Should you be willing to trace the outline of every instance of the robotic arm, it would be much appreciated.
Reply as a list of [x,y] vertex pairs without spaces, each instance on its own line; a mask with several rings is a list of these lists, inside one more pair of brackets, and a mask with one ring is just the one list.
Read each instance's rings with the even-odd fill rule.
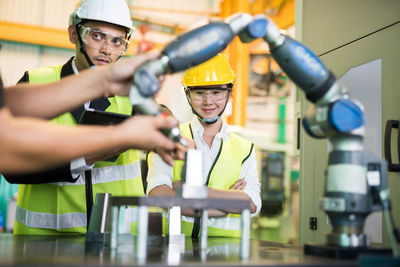
[[[266,25],[266,34],[263,38],[269,45],[272,56],[282,69],[304,92],[308,100],[312,102],[303,120],[303,125],[307,133],[314,138],[328,138],[332,146],[332,150],[329,154],[324,198],[320,201],[321,207],[329,217],[333,230],[327,234],[327,244],[339,247],[363,248],[367,246],[369,241],[363,230],[366,218],[372,212],[382,209],[388,213],[388,203],[387,166],[386,162],[369,152],[365,152],[363,148],[364,125],[365,121],[361,105],[349,99],[347,90],[339,83],[331,72],[327,70],[318,57],[303,45],[296,41],[279,33],[279,29],[268,19],[264,17]],[[392,242],[393,254],[398,254]]]

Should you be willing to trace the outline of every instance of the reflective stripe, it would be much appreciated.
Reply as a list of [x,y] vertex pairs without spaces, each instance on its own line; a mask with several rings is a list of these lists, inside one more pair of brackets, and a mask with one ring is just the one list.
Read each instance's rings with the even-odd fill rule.
[[[117,165],[109,166],[105,167],[95,168],[91,170],[92,174],[92,184],[96,184],[110,182],[125,180],[132,179],[137,177],[141,175],[140,168],[140,163],[141,162],[137,161],[127,165]],[[78,180],[74,183],[63,182],[53,183],[52,184],[60,186],[67,185],[85,185],[84,174],[79,176]]]
[[[217,228],[227,230],[240,230],[241,224],[241,218],[242,217],[238,216],[233,217],[227,216],[228,217],[218,218],[208,218],[207,224],[209,228],[210,227]],[[182,216],[182,220],[193,224],[194,222],[194,217]],[[163,217],[168,218],[168,214],[167,212],[163,212]]]
[[86,217],[86,213],[69,213],[57,215],[56,214],[35,212],[27,210],[17,205],[16,210],[16,221],[26,226],[36,228],[57,229],[68,228],[72,228],[84,226],[86,227],[87,218]]
[[220,218],[209,218],[208,223],[209,226],[211,227],[228,230],[240,230],[241,222],[241,218],[239,217],[234,217],[226,216],[228,217]]

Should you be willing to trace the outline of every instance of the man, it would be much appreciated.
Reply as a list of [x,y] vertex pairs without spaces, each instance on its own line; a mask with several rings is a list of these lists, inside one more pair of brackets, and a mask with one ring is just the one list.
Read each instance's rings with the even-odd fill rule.
[[[230,97],[235,77],[225,57],[220,54],[215,57],[196,67],[186,70],[182,82],[184,86],[187,99],[195,116],[189,124],[181,125],[181,131],[183,135],[194,140],[196,149],[203,151],[203,168],[202,181],[207,187],[209,198],[230,198],[248,200],[250,204],[250,210],[253,215],[257,214],[261,208],[260,187],[253,144],[230,132],[221,116],[225,109]],[[151,153],[149,157],[149,165],[147,193],[152,196],[175,196],[175,186],[180,183],[182,162],[176,164],[172,167],[164,163],[158,155]],[[213,210],[208,212],[210,217],[221,217],[219,218],[210,218],[208,222],[208,235],[213,236],[222,236],[235,237],[240,236],[240,218],[230,213],[235,213],[239,211],[229,211]],[[199,233],[199,220],[192,217],[196,214],[190,211],[181,211],[186,216],[182,216],[182,232],[186,235],[196,238]]]
[[[91,198],[98,193],[106,192],[116,195],[144,195],[140,171],[139,155],[136,150],[127,150],[123,148],[99,154],[94,154],[72,161],[70,166],[65,166],[49,172],[33,175],[36,181],[52,183],[39,185],[25,184],[20,186],[16,214],[15,234],[82,234],[86,232],[86,211],[90,212],[90,208],[93,202]],[[72,58],[62,66],[54,66],[28,71],[21,80],[33,83],[40,83],[53,81],[71,74],[78,75],[80,71],[95,66],[101,66],[117,61],[126,51],[133,28],[129,8],[124,0],[83,0],[70,17],[68,30],[70,41],[76,45],[76,56]],[[101,98],[90,102],[79,108],[55,118],[52,122],[67,125],[75,125],[80,119],[85,109],[89,108],[128,115],[134,113],[128,97],[113,96],[107,99]],[[31,175],[30,177],[6,177],[12,181],[22,183],[33,180]]]

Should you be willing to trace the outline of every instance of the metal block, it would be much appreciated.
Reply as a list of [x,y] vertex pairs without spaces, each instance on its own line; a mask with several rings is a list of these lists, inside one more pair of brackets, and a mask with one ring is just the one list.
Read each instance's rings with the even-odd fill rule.
[[243,209],[241,215],[241,241],[240,256],[241,260],[247,260],[249,259],[250,251],[250,210],[248,209]]
[[170,236],[177,236],[181,235],[181,208],[176,206],[169,209],[168,220],[169,229],[168,232]]
[[208,230],[208,211],[209,210],[206,209],[202,210],[201,224],[200,241],[200,248],[203,250],[207,249]]
[[140,262],[144,262],[146,261],[147,253],[147,247],[148,225],[148,207],[146,206],[139,206],[137,212],[138,216],[138,226],[136,248],[136,256]]
[[206,186],[202,185],[196,186],[198,185],[194,185],[186,184],[186,183],[182,185],[181,190],[181,196],[184,198],[207,198],[208,195]]
[[111,194],[107,193],[97,193],[96,198],[91,214],[91,218],[86,236],[86,242],[91,242],[109,244],[110,240],[111,222],[111,201],[110,203]]
[[203,171],[203,156],[202,151],[193,149],[189,149],[186,154],[185,165],[184,163],[182,174],[183,172],[182,182],[183,182],[182,186],[177,188],[177,195],[186,198],[207,198],[207,187],[203,183],[202,175]]
[[201,186],[203,185],[202,178],[203,160],[202,156],[202,151],[194,149],[189,149],[186,154],[186,159],[185,164],[186,168],[185,173],[185,183],[190,185],[197,186]]

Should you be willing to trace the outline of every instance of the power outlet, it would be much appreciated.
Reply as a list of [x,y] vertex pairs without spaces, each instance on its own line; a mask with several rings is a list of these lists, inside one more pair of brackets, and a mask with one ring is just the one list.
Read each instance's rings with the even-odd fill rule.
[[317,230],[317,217],[310,217],[309,220],[309,228],[312,230]]

